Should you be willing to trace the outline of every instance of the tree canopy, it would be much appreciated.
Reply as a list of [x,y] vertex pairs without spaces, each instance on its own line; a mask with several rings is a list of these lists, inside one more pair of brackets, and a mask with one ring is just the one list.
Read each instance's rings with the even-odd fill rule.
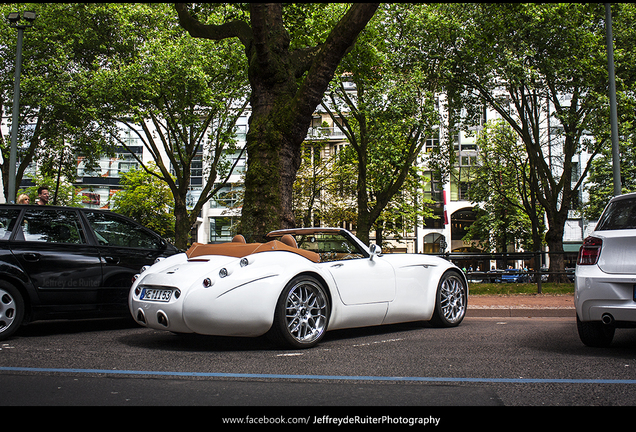
[[[25,30],[24,34],[18,143],[18,166],[16,170],[16,189],[30,163],[37,162],[43,174],[52,178],[61,172],[69,180],[74,180],[76,175],[76,155],[81,154],[90,162],[95,162],[100,155],[107,151],[108,145],[101,130],[91,123],[94,105],[89,91],[93,83],[93,74],[117,59],[129,56],[132,41],[140,37],[135,25],[128,25],[135,17],[135,6],[129,4],[37,3],[0,4],[0,14],[6,17],[9,12],[35,11],[37,16],[32,28]],[[4,24],[0,29],[0,109],[9,114],[12,112],[14,72],[16,54],[16,30]],[[2,175],[5,197],[8,193],[9,155],[10,143],[6,136],[0,136],[0,149],[3,158]]]
[[[100,103],[98,123],[110,132],[112,138],[123,147],[131,149],[121,134],[122,125],[133,131],[151,159],[151,167],[142,155],[131,152],[148,174],[158,177],[170,190],[174,199],[175,231],[175,245],[186,249],[190,231],[203,206],[224,186],[232,171],[236,148],[235,125],[247,106],[246,64],[237,47],[237,42],[229,40],[218,43],[207,40],[200,41],[192,38],[176,23],[173,8],[165,4],[153,4],[148,12],[149,23],[146,27],[146,40],[135,45],[135,61],[121,61],[95,75],[94,96]],[[200,189],[197,197],[190,205],[187,201],[193,187]],[[200,183],[192,185],[192,177],[199,179]]]
[[[369,242],[369,232],[374,226],[380,231],[383,225],[382,215],[393,199],[399,195],[409,181],[422,182],[416,170],[426,138],[430,137],[440,124],[437,96],[443,89],[444,53],[452,46],[446,31],[424,5],[389,4],[381,7],[362,33],[353,51],[344,58],[330,92],[322,105],[346,136],[352,153],[351,161],[356,165],[357,177],[356,197],[357,205],[357,235],[365,242]],[[353,83],[355,90],[349,91],[347,83]],[[418,208],[424,209],[420,198]]]
[[[470,114],[478,114],[486,105],[508,123],[524,146],[528,159],[529,185],[534,188],[534,196],[545,211],[548,224],[545,240],[552,252],[563,252],[564,226],[573,203],[577,198],[593,157],[608,143],[608,124],[607,59],[605,46],[604,13],[602,5],[570,3],[560,4],[450,4],[441,6],[440,11],[451,14],[462,24],[464,37],[458,41],[454,58],[457,65],[453,73],[457,96],[461,101],[460,106]],[[556,254],[550,261],[551,272],[563,271],[561,255]],[[574,157],[584,151],[592,156],[580,166]]]

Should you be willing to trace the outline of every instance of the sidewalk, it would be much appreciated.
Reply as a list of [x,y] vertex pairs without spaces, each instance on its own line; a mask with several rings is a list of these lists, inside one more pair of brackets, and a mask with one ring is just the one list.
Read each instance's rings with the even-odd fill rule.
[[468,304],[467,317],[575,317],[574,296],[566,294],[562,295],[538,294],[532,295],[469,295]]

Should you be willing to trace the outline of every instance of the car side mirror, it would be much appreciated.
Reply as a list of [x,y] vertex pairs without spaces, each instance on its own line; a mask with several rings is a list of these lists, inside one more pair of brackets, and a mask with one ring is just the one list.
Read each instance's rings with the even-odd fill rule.
[[370,254],[370,259],[373,260],[375,256],[379,256],[382,254],[382,250],[380,246],[376,244],[371,244],[369,248]]

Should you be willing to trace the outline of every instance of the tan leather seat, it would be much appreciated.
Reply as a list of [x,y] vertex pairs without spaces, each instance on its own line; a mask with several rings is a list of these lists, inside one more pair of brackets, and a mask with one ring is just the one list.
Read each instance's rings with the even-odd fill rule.
[[246,243],[246,241],[244,237],[242,235],[238,234],[233,237],[232,242],[237,243]]
[[292,235],[288,234],[284,235],[283,235],[280,241],[285,244],[291,247],[296,248],[298,247],[295,239]]

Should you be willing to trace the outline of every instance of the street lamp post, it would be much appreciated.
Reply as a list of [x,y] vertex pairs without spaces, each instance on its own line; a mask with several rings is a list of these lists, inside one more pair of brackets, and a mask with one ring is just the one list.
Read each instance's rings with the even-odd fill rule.
[[622,194],[620,154],[618,135],[615,76],[613,50],[612,21],[611,8],[609,3],[605,3],[605,10],[606,42],[607,49],[609,86],[610,108],[610,119],[612,148],[614,196]]
[[[36,12],[24,12],[21,18],[20,12],[10,12],[7,17],[11,27],[15,27],[18,31],[16,54],[16,59],[14,85],[14,90],[12,119],[11,142],[9,168],[9,181],[7,202],[14,203],[16,196],[16,172],[17,148],[17,137],[19,118],[20,94],[20,80],[22,57],[22,45],[24,29],[32,26],[36,16]],[[26,23],[22,24],[19,22],[22,18]]]

